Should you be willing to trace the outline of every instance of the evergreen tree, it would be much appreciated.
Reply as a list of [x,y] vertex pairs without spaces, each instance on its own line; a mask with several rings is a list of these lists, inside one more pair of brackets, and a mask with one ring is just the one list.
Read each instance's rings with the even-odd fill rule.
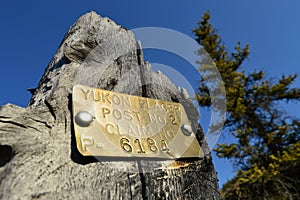
[[[281,78],[269,79],[263,70],[251,72],[245,72],[242,67],[243,62],[249,58],[249,44],[242,48],[240,42],[237,43],[234,52],[229,53],[222,41],[222,40],[210,23],[210,13],[206,12],[201,18],[196,29],[193,30],[197,42],[204,47],[214,62],[220,73],[225,85],[227,106],[225,128],[234,137],[236,142],[220,144],[214,149],[219,157],[229,159],[233,161],[238,170],[234,178],[225,184],[221,190],[223,199],[300,199],[300,182],[299,178],[300,168],[300,120],[290,116],[280,109],[279,103],[283,102],[287,103],[292,101],[296,102],[300,102],[300,89],[292,86],[297,76],[295,75],[286,76],[282,75]],[[203,78],[200,82],[199,93],[197,97],[200,106],[209,107],[212,105],[208,89]],[[201,62],[200,69],[205,72],[205,66]],[[198,54],[202,54],[201,49]]]

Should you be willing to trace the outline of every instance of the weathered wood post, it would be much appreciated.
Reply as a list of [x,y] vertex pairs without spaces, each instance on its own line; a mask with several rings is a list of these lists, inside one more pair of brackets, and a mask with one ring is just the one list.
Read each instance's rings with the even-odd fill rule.
[[[57,52],[46,69],[27,107],[23,108],[9,104],[0,107],[0,199],[219,199],[217,179],[209,150],[197,121],[199,116],[190,99],[180,90],[162,73],[154,73],[151,69],[150,64],[144,62],[142,50],[135,40],[133,33],[117,25],[113,21],[101,17],[94,12],[90,12],[81,17],[70,29],[64,38]],[[110,91],[173,102],[179,102],[183,106],[203,152],[199,158],[182,158],[176,161],[153,159],[134,158],[101,156],[84,156],[78,149],[78,142],[84,142],[76,139],[73,108],[74,100],[72,94],[73,87],[78,84]],[[128,113],[127,118],[133,118]],[[126,152],[131,150],[124,147]]]

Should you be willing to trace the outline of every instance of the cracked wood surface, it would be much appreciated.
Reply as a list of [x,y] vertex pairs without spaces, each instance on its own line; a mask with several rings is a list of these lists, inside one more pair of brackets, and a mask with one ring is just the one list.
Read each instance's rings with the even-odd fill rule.
[[[81,17],[70,29],[64,38],[58,50],[46,69],[44,74],[33,94],[28,106],[23,108],[10,104],[0,107],[0,199],[7,199],[219,199],[217,179],[209,151],[202,132],[197,122],[199,116],[190,99],[186,96],[184,91],[180,90],[162,73],[154,73],[149,63],[143,61],[143,56],[139,44],[137,48],[133,33],[116,24],[108,18],[102,18],[94,12],[90,12]],[[169,101],[176,101],[183,104],[206,156],[200,159],[190,159],[177,161],[172,167],[164,168],[155,168],[158,162],[161,164],[166,161],[125,160],[115,159],[100,161],[93,157],[83,157],[77,150],[72,121],[72,88],[75,84],[79,84],[127,94],[143,96]],[[143,172],[137,173],[126,170],[132,167]],[[83,63],[89,63],[88,67]]]

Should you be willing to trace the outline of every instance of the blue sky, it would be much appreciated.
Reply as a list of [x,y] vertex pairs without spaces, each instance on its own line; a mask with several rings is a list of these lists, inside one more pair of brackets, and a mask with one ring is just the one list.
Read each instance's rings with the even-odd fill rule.
[[[213,26],[217,28],[218,32],[229,49],[233,49],[237,41],[241,41],[243,45],[249,42],[251,51],[250,60],[243,65],[246,70],[265,69],[269,77],[300,73],[299,63],[300,31],[300,1],[283,1],[275,0],[271,1],[251,0],[247,1],[233,0],[220,1],[214,0],[208,1],[200,0],[196,1],[162,0],[143,1],[139,0],[101,0],[95,1],[87,0],[57,1],[59,0],[45,1],[30,0],[32,1],[3,1],[0,10],[0,33],[1,43],[0,56],[1,60],[0,87],[0,104],[13,103],[25,107],[31,95],[25,90],[36,86],[50,60],[54,54],[64,35],[71,25],[76,21],[78,17],[87,12],[93,10],[99,14],[110,18],[128,29],[143,27],[160,27],[172,29],[193,37],[192,31],[200,17],[207,10],[211,11]],[[228,161],[218,159],[214,159],[221,185],[233,175],[233,169]],[[146,58],[153,62],[159,61],[165,64],[178,66],[179,64],[164,56],[160,56],[159,52],[153,53],[146,54]],[[284,107],[289,113],[297,116],[300,111],[299,105],[293,104]],[[227,141],[227,136],[225,132],[221,138],[221,142]],[[299,87],[300,78],[294,85]]]

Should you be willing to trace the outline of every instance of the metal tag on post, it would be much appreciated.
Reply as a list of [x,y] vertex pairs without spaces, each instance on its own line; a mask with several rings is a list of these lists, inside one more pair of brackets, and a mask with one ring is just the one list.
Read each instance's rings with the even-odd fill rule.
[[73,118],[77,147],[80,153],[85,156],[101,156],[124,157],[137,157],[160,158],[171,159],[193,157],[203,157],[203,152],[193,132],[184,109],[180,103],[170,102],[118,93],[99,89],[80,85],[76,85],[73,89]]

